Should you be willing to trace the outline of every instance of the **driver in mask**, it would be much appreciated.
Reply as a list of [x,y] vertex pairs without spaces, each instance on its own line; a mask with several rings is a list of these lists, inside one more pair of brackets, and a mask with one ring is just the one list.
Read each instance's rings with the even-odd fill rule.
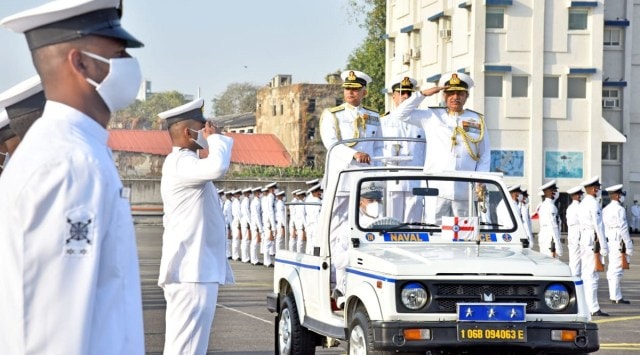
[[[335,288],[332,295],[336,302],[336,304],[340,309],[344,308],[346,284],[346,274],[345,270],[349,262],[348,252],[350,236],[349,232],[350,230],[348,223],[343,223],[337,232],[331,238],[331,254],[333,258],[333,265],[332,269],[335,269],[335,273],[332,278],[335,282]],[[358,223],[362,228],[366,228],[376,220],[383,217],[383,208],[382,201],[384,192],[383,183],[376,181],[369,181],[361,184],[360,194]]]
[[539,248],[541,253],[555,258],[563,255],[563,249],[560,240],[559,217],[557,208],[555,202],[559,196],[558,188],[554,179],[539,187],[544,194],[545,198],[538,212],[540,225],[539,240]]

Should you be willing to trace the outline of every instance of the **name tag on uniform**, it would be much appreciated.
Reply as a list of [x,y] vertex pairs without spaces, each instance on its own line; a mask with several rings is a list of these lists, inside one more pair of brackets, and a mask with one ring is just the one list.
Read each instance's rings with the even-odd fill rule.
[[121,198],[129,200],[130,198],[131,192],[131,188],[129,187],[122,187],[120,190],[120,196]]

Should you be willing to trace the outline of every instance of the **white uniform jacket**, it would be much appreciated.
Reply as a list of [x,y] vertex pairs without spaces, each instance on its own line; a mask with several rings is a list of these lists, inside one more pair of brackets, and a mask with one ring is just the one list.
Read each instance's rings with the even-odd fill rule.
[[231,224],[232,229],[236,229],[240,228],[241,222],[241,207],[239,198],[233,197],[231,203],[231,213],[232,217]]
[[539,239],[539,245],[540,251],[542,251],[551,247],[551,242],[553,241],[555,245],[555,249],[558,256],[563,256],[563,249],[560,240],[560,232],[558,220],[558,211],[553,199],[546,198],[541,205],[538,213],[540,226]]
[[580,225],[581,235],[580,242],[582,246],[593,247],[595,239],[595,234],[597,234],[602,252],[602,256],[608,254],[608,247],[604,232],[604,228],[602,220],[602,211],[600,206],[596,199],[591,195],[585,193],[584,197],[579,206]]
[[[377,112],[366,108],[362,106],[356,107],[344,102],[343,104],[323,111],[320,121],[320,131],[322,142],[327,150],[335,143],[342,140],[357,138],[362,138],[381,137],[379,116]],[[371,158],[382,156],[383,141],[367,141],[351,146],[344,144],[335,147],[331,155],[332,159],[329,163],[328,171],[324,173],[326,178],[338,177],[331,173],[336,172],[347,168],[350,166],[367,166],[376,165],[375,161],[372,160],[371,165],[367,164],[359,164],[352,158],[356,152],[363,152],[369,154]],[[347,192],[350,187],[349,179],[343,178],[337,191]],[[331,186],[333,185],[325,182],[324,186]],[[363,127],[360,123],[364,123]]]
[[139,270],[135,237],[128,192],[121,183],[107,143],[108,132],[93,119],[71,107],[48,100],[42,117],[31,127],[0,179],[0,262],[2,266],[0,288],[0,352],[4,354],[144,354],[144,338]]
[[617,201],[612,201],[602,210],[603,218],[603,223],[605,228],[605,232],[611,247],[615,246],[616,248],[621,249],[621,241],[625,246],[627,255],[633,255],[633,243],[630,237],[625,208]]
[[263,232],[262,215],[261,198],[254,196],[251,200],[250,205],[251,225],[251,229],[257,231],[261,233]]
[[[459,115],[450,115],[445,108],[416,109],[425,98],[420,92],[416,93],[400,104],[395,110],[398,118],[402,121],[420,126],[425,130],[427,145],[424,167],[425,172],[460,171],[490,171],[490,147],[487,126],[481,127],[480,114],[466,109]],[[461,200],[466,199],[467,190],[453,192],[453,183],[443,184],[440,188],[445,190],[440,192],[440,197]],[[481,128],[485,129],[484,138],[476,144],[469,142],[469,148],[460,134],[456,134],[456,144],[452,146],[452,137],[457,126],[461,126],[472,139],[479,139]],[[468,149],[480,157],[476,162],[469,153]]]
[[276,227],[280,228],[285,226],[285,204],[284,200],[276,199],[275,204],[275,215]]
[[241,199],[240,205],[241,211],[241,222],[243,226],[248,227],[249,224],[251,219],[250,212],[250,197],[243,196]]
[[162,287],[165,283],[178,282],[213,282],[221,284],[233,282],[233,276],[225,252],[226,239],[224,226],[225,220],[219,205],[216,189],[211,180],[223,177],[229,166],[233,140],[223,135],[213,134],[208,137],[209,155],[204,159],[199,159],[195,152],[177,147],[165,159],[161,184],[161,191],[166,219],[158,284]]
[[579,217],[580,219],[579,212],[580,202],[576,200],[573,200],[566,210],[566,221],[568,229],[568,238],[569,240],[573,239],[578,240],[580,235],[579,233],[580,229],[580,222]]

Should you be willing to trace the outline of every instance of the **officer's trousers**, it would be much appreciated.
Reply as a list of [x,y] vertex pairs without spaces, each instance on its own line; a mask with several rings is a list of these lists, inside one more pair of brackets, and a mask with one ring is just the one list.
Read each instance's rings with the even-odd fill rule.
[[582,251],[580,247],[580,236],[579,227],[575,226],[568,226],[568,236],[567,240],[569,257],[569,266],[573,275],[581,277],[582,268],[581,263],[582,255]]
[[623,273],[622,264],[622,254],[620,250],[620,242],[612,239],[609,243],[609,248],[607,273],[607,277],[609,288],[609,299],[615,301],[619,300],[623,298],[620,285]]
[[168,283],[163,286],[165,298],[167,302],[166,311],[166,329],[164,351],[164,355],[206,354],[217,301],[219,284],[215,283]]

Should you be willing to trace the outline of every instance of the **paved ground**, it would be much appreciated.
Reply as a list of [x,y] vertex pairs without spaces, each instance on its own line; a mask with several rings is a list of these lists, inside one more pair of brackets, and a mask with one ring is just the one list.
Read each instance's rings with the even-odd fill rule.
[[[274,349],[273,316],[266,309],[266,296],[272,289],[272,269],[253,266],[237,262],[231,262],[236,278],[236,285],[221,287],[215,321],[209,346],[209,354],[246,354],[253,355],[272,354]],[[613,305],[608,302],[608,289],[605,276],[601,274],[600,299],[602,310],[610,313],[611,317],[595,319],[600,327],[601,350],[597,354],[640,354],[640,256],[633,255],[631,269],[627,270],[623,278],[623,296],[633,302],[629,305]],[[164,319],[165,303],[161,289],[156,285],[159,266],[162,227],[137,225],[137,234],[141,270],[145,328],[145,341],[148,354],[161,354],[164,340]],[[344,354],[346,348],[343,344],[340,348],[324,349],[318,348],[318,354]],[[634,240],[640,241],[636,234]]]

